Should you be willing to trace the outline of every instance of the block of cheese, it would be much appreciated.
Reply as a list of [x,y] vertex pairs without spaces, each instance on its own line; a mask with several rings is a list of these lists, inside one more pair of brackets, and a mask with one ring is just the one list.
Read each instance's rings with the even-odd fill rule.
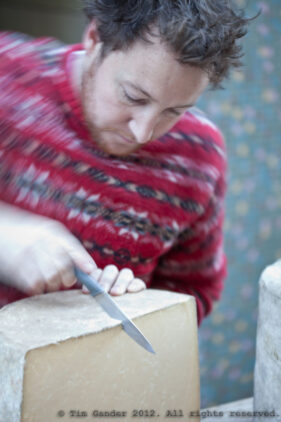
[[254,419],[258,421],[268,421],[270,418],[276,422],[281,422],[281,259],[272,265],[266,267],[261,276],[259,284],[259,304],[257,333],[255,370],[254,383],[254,410],[261,413]]
[[175,419],[198,421],[190,412],[196,413],[200,408],[199,397],[199,372],[196,309],[194,297],[160,290],[149,289],[136,294],[129,294],[115,298],[119,306],[130,317],[152,345],[156,354],[151,354],[141,347],[126,334],[119,321],[110,318],[90,295],[86,295],[77,290],[51,293],[21,300],[8,305],[0,310],[0,422],[45,422],[83,420],[99,421],[108,420],[136,421],[144,419],[161,421]]

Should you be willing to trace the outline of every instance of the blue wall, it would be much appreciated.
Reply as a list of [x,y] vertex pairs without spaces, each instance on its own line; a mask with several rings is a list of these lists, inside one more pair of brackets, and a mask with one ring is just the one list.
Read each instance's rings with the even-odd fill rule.
[[201,406],[205,407],[253,396],[253,373],[255,358],[255,343],[258,297],[258,281],[263,268],[281,257],[281,142],[280,138],[281,130],[280,76],[281,72],[281,0],[254,1],[236,0],[237,5],[246,9],[248,16],[254,16],[260,8],[263,14],[250,25],[249,33],[244,40],[245,49],[244,66],[241,72],[233,72],[230,80],[224,84],[225,90],[209,92],[200,101],[199,106],[221,127],[226,139],[229,159],[228,188],[226,203],[225,243],[229,266],[229,274],[222,299],[216,306],[214,312],[203,323],[199,331],[201,375]]

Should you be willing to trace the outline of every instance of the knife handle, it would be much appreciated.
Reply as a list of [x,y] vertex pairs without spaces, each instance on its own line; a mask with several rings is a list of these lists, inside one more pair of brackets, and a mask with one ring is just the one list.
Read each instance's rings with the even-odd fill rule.
[[74,268],[74,272],[78,280],[87,287],[93,297],[99,294],[104,293],[104,291],[103,289],[98,282],[93,279],[94,278],[90,276],[75,266]]

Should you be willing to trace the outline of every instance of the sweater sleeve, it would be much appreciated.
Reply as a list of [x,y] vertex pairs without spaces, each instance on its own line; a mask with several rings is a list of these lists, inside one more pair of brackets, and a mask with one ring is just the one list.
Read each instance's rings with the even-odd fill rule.
[[224,280],[227,274],[226,263],[226,257],[224,252],[223,241],[224,201],[226,186],[225,171],[221,171],[215,187],[203,214],[193,224],[180,234],[177,244],[166,254],[162,256],[155,271],[150,287],[153,288],[165,289],[195,296],[197,307],[198,326],[202,321],[212,310],[214,301],[220,299],[224,284]]

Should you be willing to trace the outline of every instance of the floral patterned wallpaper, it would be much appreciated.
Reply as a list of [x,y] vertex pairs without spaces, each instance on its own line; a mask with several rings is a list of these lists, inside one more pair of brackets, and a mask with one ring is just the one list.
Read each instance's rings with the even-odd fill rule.
[[200,362],[201,370],[201,407],[206,407],[253,396],[253,374],[255,359],[255,343],[258,301],[258,282],[262,270],[281,256],[281,105],[280,101],[281,89],[281,0],[258,1],[254,0],[235,0],[238,7],[246,8],[247,16],[253,16],[261,9],[261,15],[250,24],[248,35],[244,39],[244,66],[240,72],[234,70],[229,81],[224,84],[225,90],[209,92],[200,100],[199,106],[218,124],[225,136],[227,145],[229,162],[228,179],[228,192],[226,202],[225,245],[228,258],[229,272],[222,299],[216,306],[214,311],[203,323],[199,331]]

